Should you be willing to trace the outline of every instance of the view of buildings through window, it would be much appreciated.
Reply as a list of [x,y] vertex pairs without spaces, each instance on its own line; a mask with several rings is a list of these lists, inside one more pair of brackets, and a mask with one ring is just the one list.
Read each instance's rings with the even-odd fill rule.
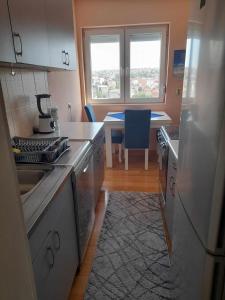
[[[130,98],[159,98],[160,66],[160,58],[161,40],[156,41],[131,41],[130,46]],[[92,93],[92,99],[112,98],[115,99],[120,97],[120,71],[120,48],[119,42],[107,43],[91,43],[91,59]]]
[[167,30],[167,25],[150,26],[136,26],[112,28],[100,28],[86,29],[84,37],[86,84],[86,92],[88,101],[99,103],[119,103],[126,102],[130,103],[151,102],[163,102],[165,98],[166,72]]
[[92,97],[93,99],[110,98],[120,98],[120,49],[119,36],[115,35],[115,42],[100,43],[96,43],[92,42],[91,45],[91,63]]
[[131,39],[130,46],[130,94],[131,98],[159,98],[160,68],[160,62],[161,42],[160,40],[154,41],[132,41]]

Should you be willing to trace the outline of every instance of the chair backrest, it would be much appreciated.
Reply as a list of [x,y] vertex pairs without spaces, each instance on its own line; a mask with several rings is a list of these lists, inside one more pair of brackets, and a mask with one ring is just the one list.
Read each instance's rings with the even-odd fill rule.
[[145,149],[149,147],[150,131],[151,110],[125,110],[125,131],[124,135],[125,139],[125,148],[136,149]]
[[84,106],[85,111],[89,122],[96,122],[96,118],[93,108],[94,107],[90,104],[88,104]]

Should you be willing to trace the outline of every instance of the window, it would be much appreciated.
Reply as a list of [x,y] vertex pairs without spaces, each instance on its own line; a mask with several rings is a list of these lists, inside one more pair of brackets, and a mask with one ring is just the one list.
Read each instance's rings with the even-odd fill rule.
[[88,29],[84,31],[85,37],[85,63],[86,85],[86,90],[88,102],[103,103],[119,103],[123,102],[132,103],[157,102],[163,102],[165,94],[166,70],[166,45],[167,25],[159,26],[137,27]]

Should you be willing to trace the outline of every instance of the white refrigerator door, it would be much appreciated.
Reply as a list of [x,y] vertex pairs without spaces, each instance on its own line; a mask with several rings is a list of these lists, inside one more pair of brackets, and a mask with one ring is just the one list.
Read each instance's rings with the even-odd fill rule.
[[186,56],[186,61],[182,105],[180,132],[179,155],[177,185],[184,207],[204,247],[217,254],[224,254],[224,243],[218,251],[218,238],[221,219],[222,206],[224,197],[225,151],[225,63],[225,0],[207,0],[204,7],[200,10],[200,0],[192,0],[192,11],[189,22]]
[[195,231],[189,220],[177,193],[175,202],[174,213],[173,252],[171,262],[171,278],[173,285],[172,299],[181,300],[222,300],[224,289],[224,258],[219,258],[208,255],[197,236]]

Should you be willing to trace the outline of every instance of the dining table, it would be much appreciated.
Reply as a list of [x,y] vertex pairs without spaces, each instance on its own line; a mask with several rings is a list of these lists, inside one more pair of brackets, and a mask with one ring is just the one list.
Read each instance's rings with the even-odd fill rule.
[[[125,116],[124,112],[108,112],[105,117],[103,121],[104,123],[105,136],[106,158],[106,167],[111,168],[113,167],[112,154],[112,148],[111,133],[112,129],[123,129],[124,127],[124,122]],[[150,128],[160,128],[161,126],[168,125],[172,123],[172,119],[171,118],[166,112],[162,111],[152,111],[151,113],[151,117]]]

